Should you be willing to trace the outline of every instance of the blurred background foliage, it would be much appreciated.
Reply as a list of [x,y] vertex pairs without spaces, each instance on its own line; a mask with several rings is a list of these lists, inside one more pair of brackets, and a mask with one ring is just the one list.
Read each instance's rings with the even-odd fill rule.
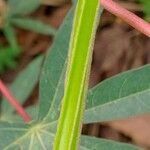
[[32,17],[31,19],[30,14],[31,14],[37,10],[41,4],[41,1],[39,0],[7,0],[9,1],[0,0],[0,29],[1,35],[4,35],[6,39],[6,41],[2,42],[0,39],[0,73],[3,73],[7,67],[12,69],[16,68],[16,59],[19,55],[23,46],[19,45],[16,33],[16,28],[21,28],[23,29],[32,31],[40,34],[49,35],[55,35],[55,29],[49,25],[42,23],[44,22],[39,21]]

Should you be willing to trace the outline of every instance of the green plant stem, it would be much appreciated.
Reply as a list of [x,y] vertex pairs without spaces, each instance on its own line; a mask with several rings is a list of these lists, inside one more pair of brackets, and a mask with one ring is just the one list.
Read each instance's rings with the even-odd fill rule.
[[71,39],[70,44],[68,64],[66,76],[65,89],[64,97],[62,102],[62,106],[56,135],[53,149],[56,150],[75,150],[78,148],[78,144],[81,127],[81,122],[84,109],[85,101],[85,97],[88,85],[89,74],[91,63],[93,44],[97,26],[97,17],[99,13],[99,0],[78,0],[75,16]]

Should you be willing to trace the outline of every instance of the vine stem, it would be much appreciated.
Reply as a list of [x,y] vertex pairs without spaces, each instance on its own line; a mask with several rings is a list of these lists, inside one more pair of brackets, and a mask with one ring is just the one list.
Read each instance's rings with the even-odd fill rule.
[[2,94],[8,101],[16,110],[20,116],[24,119],[25,122],[30,122],[32,119],[25,111],[23,107],[21,106],[17,100],[12,94],[9,90],[5,85],[1,79],[0,80],[0,91]]
[[144,34],[149,37],[150,37],[150,24],[142,19],[138,17],[138,16],[122,7],[118,4],[112,0],[101,0],[101,5],[108,11],[120,18],[136,29]]

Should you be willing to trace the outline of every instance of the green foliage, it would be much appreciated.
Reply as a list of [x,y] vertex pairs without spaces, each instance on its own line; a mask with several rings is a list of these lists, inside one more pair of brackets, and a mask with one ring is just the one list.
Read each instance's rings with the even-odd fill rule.
[[8,9],[5,13],[4,11],[4,25],[1,29],[5,36],[8,42],[8,46],[0,45],[0,73],[2,73],[7,67],[11,68],[15,68],[16,67],[16,63],[15,60],[18,56],[20,54],[21,50],[20,46],[18,44],[16,35],[15,31],[14,26],[24,29],[30,30],[41,34],[50,35],[55,35],[56,31],[54,28],[49,25],[45,24],[40,21],[26,18],[25,15],[28,15],[36,10],[40,5],[40,0],[8,0],[8,2],[6,4],[8,5]]
[[[52,148],[53,141],[55,134],[49,129],[52,128],[52,124],[41,124],[39,123],[38,125],[32,124],[26,125],[19,123],[9,124],[5,122],[2,122],[0,125],[0,136],[1,140],[0,145],[1,150],[18,150],[16,149],[28,150],[32,149],[33,150],[51,150]],[[121,149],[122,150],[138,150],[140,149],[136,147],[129,144],[125,144],[108,140],[82,136],[81,139],[80,150],[105,150],[109,150],[110,148],[113,150]],[[5,135],[5,138],[2,136]],[[7,141],[6,139],[7,136]]]
[[[0,150],[15,150],[19,149],[26,150],[47,150],[52,149],[52,145],[54,141],[60,110],[61,101],[63,96],[65,78],[64,74],[65,74],[70,35],[71,33],[73,16],[74,12],[73,8],[72,8],[58,31],[54,40],[53,46],[49,50],[45,59],[43,69],[42,67],[40,82],[40,101],[38,107],[29,108],[29,112],[32,114],[37,115],[37,110],[39,115],[34,117],[32,123],[26,124],[21,122],[17,119],[14,123],[10,123],[6,122],[8,118],[4,121],[0,121]],[[87,102],[84,119],[84,123],[102,122],[117,119],[124,118],[150,112],[149,102],[150,92],[150,76],[149,78],[150,70],[150,65],[147,65],[140,68],[128,71],[106,80],[102,82],[95,87],[89,90],[87,100]],[[30,87],[31,81],[39,75],[38,65],[41,65],[42,58],[37,58],[33,64],[34,67],[28,68],[22,73],[22,77],[18,77],[11,87],[11,90],[14,91],[14,95],[18,98],[23,102],[28,96],[31,91],[33,86]],[[131,145],[98,138],[90,137],[86,136],[82,136],[79,148],[81,150],[115,150],[119,149],[124,150],[137,150],[141,148]],[[27,82],[29,83],[27,87],[23,85]],[[16,114],[12,113],[12,114],[16,119]],[[6,109],[2,110],[5,114]],[[27,91],[27,94],[24,93]]]
[[143,6],[143,10],[145,14],[145,19],[150,22],[150,0],[138,0]]

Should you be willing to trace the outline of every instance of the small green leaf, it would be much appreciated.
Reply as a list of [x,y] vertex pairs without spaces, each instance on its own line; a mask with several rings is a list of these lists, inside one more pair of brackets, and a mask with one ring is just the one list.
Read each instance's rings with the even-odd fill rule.
[[102,82],[92,89],[89,92],[87,100],[87,106],[85,114],[84,121],[85,123],[98,122],[113,120],[125,118],[150,112],[150,65],[147,65],[140,68],[131,70],[113,77]]
[[[28,98],[36,84],[37,84],[39,78],[39,74],[41,69],[41,66],[43,58],[42,55],[34,60],[20,73],[12,84],[11,83],[10,89],[14,96],[18,99],[21,104],[23,104],[27,98]],[[9,115],[15,110],[10,105],[5,98],[3,98],[2,105],[2,118],[0,119],[5,120],[7,120],[4,118],[7,118],[7,113],[9,117]],[[4,117],[3,115],[4,113]]]
[[40,5],[40,0],[8,0],[9,10],[8,14],[9,16],[13,16],[26,15],[31,13],[35,11]]
[[110,140],[103,139],[87,136],[81,136],[80,150],[139,150],[141,149],[137,147],[130,144],[121,143]]
[[42,22],[37,20],[22,18],[13,18],[9,21],[18,27],[28,30],[29,30],[42,34],[51,35],[55,35],[56,31],[54,28],[47,24],[45,24]]

